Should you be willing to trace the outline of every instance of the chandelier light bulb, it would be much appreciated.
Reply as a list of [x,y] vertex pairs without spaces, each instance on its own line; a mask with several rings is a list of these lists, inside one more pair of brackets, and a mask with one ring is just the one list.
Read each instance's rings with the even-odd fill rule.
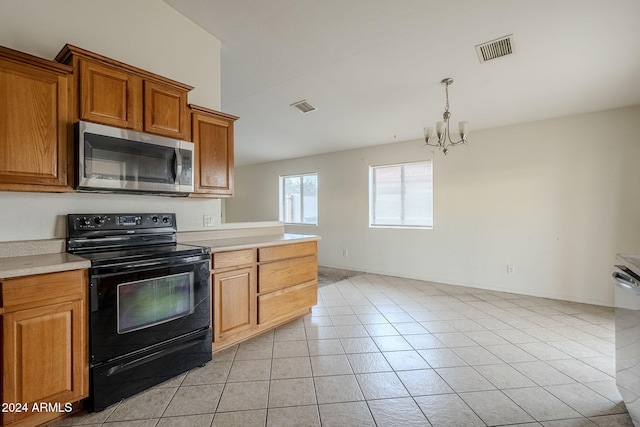
[[433,134],[433,128],[431,127],[425,127],[424,130],[424,134],[425,142],[428,144]]
[[459,122],[459,133],[462,140],[466,141],[466,137],[468,133],[469,126],[469,122],[467,121],[463,121]]
[[446,126],[445,127],[445,122],[441,121],[438,121],[436,125],[436,133],[439,141],[444,141],[443,137],[445,136]]

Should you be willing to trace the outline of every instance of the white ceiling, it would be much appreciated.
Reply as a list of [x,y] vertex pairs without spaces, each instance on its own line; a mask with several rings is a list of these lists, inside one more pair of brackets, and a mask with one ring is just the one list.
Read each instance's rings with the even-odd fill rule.
[[[423,126],[434,126],[444,110],[444,88],[439,82],[447,76],[456,80],[449,90],[453,126],[462,119],[471,122],[470,143],[474,130],[640,104],[640,0],[212,0],[165,0],[167,3],[220,40],[222,68],[222,111],[241,117],[236,123],[235,146],[236,165],[244,165],[421,138]],[[510,34],[514,37],[516,54],[480,64],[474,46]],[[304,116],[289,105],[304,98],[318,109]]]

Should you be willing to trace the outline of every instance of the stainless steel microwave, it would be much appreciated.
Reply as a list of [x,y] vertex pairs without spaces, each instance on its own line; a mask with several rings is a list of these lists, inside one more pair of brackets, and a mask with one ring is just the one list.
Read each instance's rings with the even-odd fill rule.
[[187,195],[194,191],[194,143],[88,122],[79,121],[76,128],[78,160],[77,164],[78,184],[76,189],[82,191],[147,193],[169,195]]

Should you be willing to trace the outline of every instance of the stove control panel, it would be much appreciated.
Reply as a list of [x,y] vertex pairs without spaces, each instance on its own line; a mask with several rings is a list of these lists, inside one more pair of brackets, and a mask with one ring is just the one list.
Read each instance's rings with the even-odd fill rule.
[[68,214],[68,234],[71,235],[75,232],[107,230],[140,230],[166,228],[177,230],[175,214],[171,213],[147,213],[143,214]]

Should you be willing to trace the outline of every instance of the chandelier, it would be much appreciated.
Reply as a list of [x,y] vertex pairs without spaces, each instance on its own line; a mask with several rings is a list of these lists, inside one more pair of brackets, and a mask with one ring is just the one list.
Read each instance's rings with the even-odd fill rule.
[[437,147],[442,150],[445,155],[448,153],[450,146],[455,146],[467,142],[468,128],[469,122],[465,121],[459,122],[459,133],[460,139],[456,141],[451,140],[450,125],[450,120],[451,114],[449,111],[449,99],[448,88],[453,82],[453,78],[445,78],[440,82],[445,85],[446,103],[445,110],[443,114],[443,120],[436,123],[436,132],[437,140],[434,142],[430,142],[433,134],[433,128],[429,127],[424,127],[424,137],[427,145]]

